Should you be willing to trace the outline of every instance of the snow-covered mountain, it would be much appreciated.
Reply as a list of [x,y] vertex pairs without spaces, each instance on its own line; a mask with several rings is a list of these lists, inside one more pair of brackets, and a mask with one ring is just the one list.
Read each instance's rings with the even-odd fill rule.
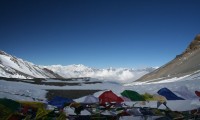
[[78,65],[73,65],[63,66],[59,65],[45,66],[42,67],[49,69],[63,77],[68,78],[88,77],[94,78],[107,80],[111,80],[122,83],[133,81],[146,74],[154,70],[155,70],[155,68],[149,67],[150,68],[141,69],[133,70],[135,69],[121,68],[114,68],[100,69],[88,67],[80,64]]
[[15,78],[73,78],[86,77],[90,77],[99,79],[110,80],[117,82],[124,83],[131,81],[133,81],[146,74],[154,70],[156,68],[149,68],[134,70],[135,69],[120,68],[116,68],[100,69],[88,67],[80,64],[78,65],[72,65],[64,66],[60,65],[44,66],[39,66],[34,64],[30,62],[25,61],[21,59],[8,54],[4,51],[0,51],[0,77]]
[[21,59],[8,54],[3,51],[0,51],[0,77],[15,78],[48,78],[60,78],[62,77],[58,75],[51,71],[51,70],[39,67],[40,66],[35,65],[32,63],[25,61]]
[[145,75],[136,81],[142,82],[147,81],[159,81],[167,79],[170,79],[174,77],[182,77],[187,75],[191,75],[199,71],[200,69],[200,34],[198,34],[186,49],[182,54],[178,55],[171,61],[154,71],[150,73]]
[[42,66],[35,65],[31,63],[10,55],[2,51],[0,51],[0,77],[15,78],[71,78],[88,77],[106,80],[109,81],[113,81],[121,83],[129,83],[134,81],[137,80],[137,82],[154,81],[159,81],[176,77],[182,77],[184,76],[193,74],[200,70],[200,34],[198,34],[191,43],[183,53],[179,55],[177,55],[175,59],[157,69],[153,68],[138,69],[120,68],[111,68],[101,69],[88,67],[80,64],[78,65],[70,65],[64,66],[60,65]]

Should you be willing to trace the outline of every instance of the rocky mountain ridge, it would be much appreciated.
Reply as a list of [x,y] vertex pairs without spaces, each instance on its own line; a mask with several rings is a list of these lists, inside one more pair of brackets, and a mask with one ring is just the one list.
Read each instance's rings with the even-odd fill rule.
[[48,69],[39,67],[40,66],[34,65],[34,64],[11,55],[10,55],[3,51],[0,51],[0,77],[15,78],[48,78],[62,78],[61,76]]
[[179,55],[178,55],[171,61],[164,65],[152,72],[143,76],[136,81],[155,81],[159,80],[160,81],[166,79],[168,79],[174,77],[180,77],[186,75],[188,75],[200,70],[200,35],[199,33],[189,45],[184,52]]

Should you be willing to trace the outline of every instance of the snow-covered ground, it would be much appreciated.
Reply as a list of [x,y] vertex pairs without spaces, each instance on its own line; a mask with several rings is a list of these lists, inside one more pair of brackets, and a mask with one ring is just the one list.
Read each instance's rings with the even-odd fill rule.
[[[122,84],[110,81],[106,81],[101,83],[91,84],[86,84],[82,83],[80,87],[80,85],[74,86],[56,86],[40,85],[21,82],[16,82],[10,81],[0,80],[0,97],[4,99],[4,97],[16,100],[25,100],[32,101],[36,99],[44,100],[42,101],[45,102],[46,100],[45,96],[47,92],[46,90],[50,89],[63,90],[103,90],[101,91],[93,94],[97,97],[106,90],[111,90],[116,94],[121,97],[120,93],[127,89],[136,91],[141,94],[148,93],[152,94],[156,94],[158,90],[164,87],[166,87],[180,96],[181,95],[183,95],[176,91],[178,91],[181,89],[188,89],[191,95],[189,96],[195,96],[194,90],[200,90],[200,84],[199,73],[191,76],[188,76],[180,78],[173,78],[161,83],[160,82],[148,83],[142,83]],[[186,110],[200,107],[199,97],[197,97],[193,99],[189,99],[181,101],[168,101],[169,107],[174,110]],[[48,80],[44,82],[62,82],[64,81],[48,79]],[[156,103],[152,102],[151,101],[148,105],[152,107],[156,107]],[[84,98],[84,97],[75,100],[78,102],[83,102]],[[96,79],[91,79],[91,81],[96,81]],[[81,82],[83,81],[79,80],[75,82]]]

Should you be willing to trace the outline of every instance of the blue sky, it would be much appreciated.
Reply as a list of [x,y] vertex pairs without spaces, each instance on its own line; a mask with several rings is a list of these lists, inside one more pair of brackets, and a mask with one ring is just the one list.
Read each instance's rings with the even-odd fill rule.
[[200,31],[200,0],[12,0],[0,0],[0,49],[8,53],[31,62],[38,65],[50,65],[59,64],[63,65],[78,64],[83,64],[87,66],[99,68],[116,67],[121,67],[138,68],[150,66],[160,66],[171,60],[177,55],[184,51],[187,46]]

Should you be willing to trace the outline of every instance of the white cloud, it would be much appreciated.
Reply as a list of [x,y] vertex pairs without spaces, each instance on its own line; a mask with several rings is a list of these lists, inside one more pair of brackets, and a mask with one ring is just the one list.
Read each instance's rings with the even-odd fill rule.
[[46,67],[49,69],[50,69],[55,72],[64,77],[70,78],[77,77],[88,77],[100,79],[108,81],[112,81],[121,83],[125,83],[134,81],[144,75],[150,72],[148,71],[150,70],[144,69],[136,70],[123,68],[119,68],[115,69],[116,68],[100,69],[95,69],[82,65],[72,65],[64,66],[58,65],[55,65],[51,66],[44,66]]

